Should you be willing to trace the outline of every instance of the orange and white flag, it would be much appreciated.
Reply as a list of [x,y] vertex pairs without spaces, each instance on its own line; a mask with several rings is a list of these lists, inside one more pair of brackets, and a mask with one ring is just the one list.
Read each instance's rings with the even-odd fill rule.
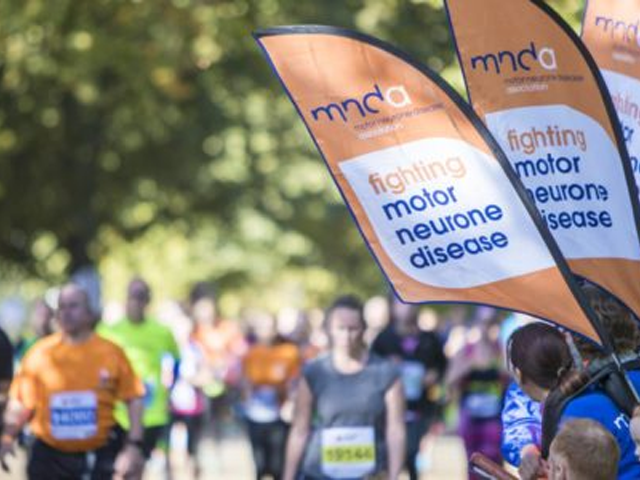
[[608,91],[593,59],[580,39],[562,19],[541,0],[446,0],[446,6],[472,105],[501,146],[511,165],[551,231],[572,271],[609,291],[640,316],[640,241],[638,227],[638,201],[628,155]]
[[490,305],[525,313],[560,324],[598,341],[597,326],[590,321],[576,295],[576,284],[557,246],[494,139],[468,105],[439,77],[395,48],[369,36],[331,27],[299,26],[264,30],[254,34],[315,142],[374,257],[400,297],[406,302],[465,302]]
[[623,138],[629,153],[630,167],[637,186],[640,185],[640,0],[589,0],[586,6],[582,29],[582,39],[593,56],[601,72],[611,96],[621,126]]

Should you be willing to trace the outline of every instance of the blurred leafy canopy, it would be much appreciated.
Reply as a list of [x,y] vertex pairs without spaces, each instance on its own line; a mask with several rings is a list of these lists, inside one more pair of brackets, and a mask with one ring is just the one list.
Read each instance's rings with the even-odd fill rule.
[[[14,271],[46,281],[59,281],[83,264],[99,264],[113,292],[133,271],[146,274],[169,295],[183,293],[188,283],[205,278],[217,280],[222,288],[247,296],[285,294],[303,301],[323,299],[341,289],[369,293],[385,288],[383,278],[364,245],[307,134],[249,33],[266,26],[306,23],[338,25],[373,34],[408,51],[460,88],[460,77],[441,0],[229,0],[162,0],[7,0],[0,3],[0,255],[4,272]],[[566,0],[550,3],[577,27],[582,2]]]

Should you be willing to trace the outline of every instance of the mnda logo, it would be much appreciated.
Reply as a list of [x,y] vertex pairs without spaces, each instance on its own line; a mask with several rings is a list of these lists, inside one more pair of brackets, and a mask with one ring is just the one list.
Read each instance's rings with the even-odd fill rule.
[[479,64],[483,67],[485,72],[493,71],[498,74],[502,73],[503,68],[510,68],[512,72],[517,72],[521,70],[527,71],[531,70],[533,63],[537,62],[540,66],[546,70],[557,70],[557,64],[555,51],[548,47],[544,47],[538,50],[532,40],[528,48],[523,49],[518,52],[514,52],[507,50],[471,57],[471,65],[472,69],[476,70]]
[[358,114],[363,118],[370,114],[377,114],[382,103],[386,103],[395,108],[401,108],[412,104],[410,97],[404,86],[400,85],[390,87],[383,90],[375,83],[373,90],[365,94],[360,98],[348,98],[343,101],[331,103],[311,109],[311,114],[314,120],[318,121],[322,115],[329,120],[333,122],[336,117],[340,117],[344,122],[348,122],[353,116],[354,112]]
[[611,38],[613,39],[617,37],[624,42],[629,43],[635,43],[640,47],[640,35],[639,33],[640,21],[632,22],[627,22],[610,17],[602,16],[597,16],[595,20],[595,26],[601,28],[605,33],[609,33]]

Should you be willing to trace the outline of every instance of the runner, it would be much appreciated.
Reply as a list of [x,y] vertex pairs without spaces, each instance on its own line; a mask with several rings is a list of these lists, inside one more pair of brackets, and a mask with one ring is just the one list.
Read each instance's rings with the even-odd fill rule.
[[[139,478],[142,465],[142,427],[141,423],[143,386],[136,377],[123,351],[114,344],[93,334],[94,316],[90,310],[87,294],[78,286],[69,284],[63,287],[60,293],[57,317],[61,332],[53,334],[35,344],[27,354],[11,387],[9,405],[5,414],[5,428],[0,446],[0,459],[4,464],[8,456],[13,454],[16,436],[28,421],[35,438],[28,464],[28,479],[33,480],[55,480],[89,478],[93,480],[105,480],[113,478],[114,471],[123,478]],[[116,428],[113,409],[117,399],[126,402],[132,428],[126,437]]]
[[[200,442],[206,422],[207,402],[203,389],[212,380],[212,371],[209,367],[204,353],[193,337],[194,325],[194,318],[189,316],[189,329],[177,334],[179,341],[181,356],[178,372],[178,378],[171,392],[171,398],[172,430],[179,424],[183,424],[186,430],[187,469],[190,473],[190,477],[197,480],[201,474],[201,465],[198,453]],[[168,470],[171,471],[171,465],[168,465]],[[170,454],[167,460],[171,460]]]
[[[501,445],[501,413],[502,399],[506,384],[506,376],[502,366],[501,349],[497,339],[497,310],[487,307],[480,307],[475,310],[475,325],[467,331],[467,343],[452,359],[446,382],[450,388],[457,390],[460,400],[459,419],[459,430],[465,445],[468,458],[475,452],[480,452],[497,464],[502,464]],[[469,479],[478,479],[481,477],[469,471]]]
[[330,351],[307,365],[297,391],[295,415],[287,445],[284,480],[297,480],[300,473],[304,479],[348,478],[353,479],[369,478],[385,473],[387,479],[396,480],[402,468],[405,448],[404,399],[399,373],[393,363],[368,353],[363,340],[365,325],[360,301],[353,297],[340,297],[329,309],[326,316],[326,326],[331,342]]
[[309,312],[299,311],[296,316],[296,321],[294,329],[286,338],[297,346],[305,363],[315,358],[323,352],[323,345],[318,343],[316,339],[313,338],[313,326],[309,316]]
[[389,298],[390,323],[375,339],[372,346],[372,352],[382,357],[397,361],[401,366],[402,380],[407,406],[405,417],[407,444],[406,466],[411,480],[416,480],[418,476],[416,461],[420,448],[421,440],[438,416],[437,393],[436,388],[443,378],[447,363],[442,344],[435,333],[423,331],[418,327],[418,306],[403,303],[392,293]]
[[191,292],[190,299],[192,307],[191,311],[195,324],[192,338],[206,357],[211,373],[211,379],[204,387],[204,391],[209,399],[210,414],[213,420],[213,428],[215,439],[220,440],[223,435],[222,421],[230,421],[232,416],[231,408],[237,397],[240,382],[241,360],[246,352],[247,346],[244,335],[237,322],[222,318],[218,312],[215,293],[213,287],[206,283],[202,282],[195,285]]
[[2,434],[3,428],[2,416],[7,403],[9,387],[13,377],[13,347],[8,337],[0,327],[0,434]]
[[256,469],[256,476],[258,480],[269,474],[275,479],[281,479],[284,463],[284,452],[288,427],[282,416],[282,410],[294,386],[294,382],[298,377],[303,360],[297,346],[278,337],[275,320],[270,314],[258,313],[252,317],[252,325],[256,341],[250,348],[243,362],[244,381],[243,386],[244,411]]
[[23,339],[20,346],[17,350],[16,356],[19,361],[26,353],[38,340],[47,336],[55,331],[55,313],[53,308],[49,306],[44,298],[35,300],[30,318],[30,322],[33,335],[32,337]]
[[[144,403],[145,409],[143,417],[144,435],[143,451],[147,459],[165,433],[170,420],[169,411],[169,390],[173,382],[172,372],[179,359],[179,351],[171,331],[166,327],[147,315],[146,311],[151,299],[151,293],[148,285],[143,279],[135,278],[129,284],[127,290],[126,317],[112,326],[101,324],[97,332],[102,336],[114,342],[123,349],[134,370],[144,383],[145,389]],[[129,428],[128,418],[122,405],[118,405],[115,413],[118,424],[125,429]]]

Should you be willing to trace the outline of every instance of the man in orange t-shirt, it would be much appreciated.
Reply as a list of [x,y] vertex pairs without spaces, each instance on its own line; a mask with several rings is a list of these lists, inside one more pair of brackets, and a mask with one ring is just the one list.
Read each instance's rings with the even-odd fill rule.
[[[144,463],[140,448],[143,432],[141,421],[143,408],[142,399],[144,388],[141,382],[135,375],[123,351],[116,345],[98,336],[93,332],[94,320],[86,292],[76,285],[65,285],[59,295],[58,320],[61,331],[37,342],[26,355],[10,389],[9,403],[5,416],[5,428],[0,445],[0,458],[4,468],[7,455],[12,455],[16,436],[28,421],[35,438],[27,468],[29,480],[51,480],[72,478],[111,479],[114,474],[129,478],[139,478]],[[129,437],[125,440],[121,431],[115,429],[114,406],[117,400],[126,401],[131,422]]]

